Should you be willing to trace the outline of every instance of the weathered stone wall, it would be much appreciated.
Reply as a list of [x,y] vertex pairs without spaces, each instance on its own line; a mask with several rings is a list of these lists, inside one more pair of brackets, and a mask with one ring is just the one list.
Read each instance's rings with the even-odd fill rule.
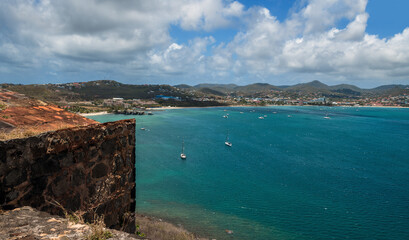
[[64,214],[59,204],[69,211],[84,211],[86,220],[92,218],[95,214],[104,216],[107,227],[133,232],[135,228],[133,217],[135,205],[135,120],[132,119],[60,130],[22,139],[16,139],[0,142],[0,206],[4,209],[10,209],[23,206],[30,206],[54,214]]

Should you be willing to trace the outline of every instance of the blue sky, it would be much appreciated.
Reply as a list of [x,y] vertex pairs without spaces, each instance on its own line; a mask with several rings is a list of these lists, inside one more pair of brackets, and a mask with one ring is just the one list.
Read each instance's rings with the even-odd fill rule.
[[409,7],[409,2],[402,0],[257,0],[253,1],[211,0],[146,1],[140,0],[108,1],[88,0],[55,1],[35,0],[0,1],[0,82],[23,83],[53,83],[110,79],[132,84],[157,83],[164,84],[233,83],[241,85],[257,82],[265,82],[276,85],[282,85],[319,80],[330,85],[347,83],[367,88],[385,84],[409,84],[409,15],[405,12]]

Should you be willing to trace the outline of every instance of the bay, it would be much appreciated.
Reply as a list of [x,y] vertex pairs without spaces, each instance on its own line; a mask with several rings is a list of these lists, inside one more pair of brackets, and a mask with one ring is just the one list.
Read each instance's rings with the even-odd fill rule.
[[[202,236],[220,239],[409,239],[409,109],[390,108],[284,107],[238,107],[179,109],[154,112],[152,116],[103,115],[89,117],[101,122],[130,118],[136,118],[136,209],[138,213],[159,217],[184,227]],[[180,160],[182,139],[184,143],[187,160]],[[228,131],[232,148],[223,145]],[[232,230],[234,234],[227,234],[225,230]]]

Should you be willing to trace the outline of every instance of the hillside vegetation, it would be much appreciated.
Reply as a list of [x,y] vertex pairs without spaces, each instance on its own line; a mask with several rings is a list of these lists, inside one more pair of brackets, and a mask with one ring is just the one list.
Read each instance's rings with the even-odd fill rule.
[[[93,101],[105,99],[119,98],[130,99],[155,99],[157,95],[177,97],[183,101],[178,102],[174,100],[172,103],[179,106],[201,106],[207,104],[199,103],[192,99],[205,97],[218,98],[227,96],[262,97],[273,92],[286,96],[299,96],[311,94],[316,94],[334,99],[339,98],[349,98],[353,99],[358,97],[391,96],[405,94],[409,93],[409,85],[387,85],[381,86],[371,89],[363,89],[353,85],[343,84],[330,86],[315,80],[311,82],[298,84],[290,86],[276,86],[265,83],[256,83],[243,86],[239,86],[234,84],[200,84],[193,86],[183,84],[174,86],[166,85],[140,85],[124,84],[111,80],[100,80],[87,82],[59,84],[31,85],[0,84],[2,88],[21,93],[34,98],[53,103],[61,104],[65,102],[86,101]],[[208,106],[221,105],[214,102],[208,101]],[[167,103],[163,101],[158,101],[165,104]]]

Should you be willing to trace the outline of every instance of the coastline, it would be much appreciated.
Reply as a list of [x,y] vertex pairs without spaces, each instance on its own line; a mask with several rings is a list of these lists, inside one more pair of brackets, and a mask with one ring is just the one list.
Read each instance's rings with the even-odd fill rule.
[[[312,105],[267,105],[263,106],[243,105],[229,105],[225,106],[217,106],[195,107],[171,107],[149,108],[145,109],[148,111],[161,111],[170,110],[185,109],[206,108],[220,108],[241,107],[292,107],[290,106],[299,107],[332,107],[363,108],[388,108],[405,109],[409,108],[409,107],[397,106],[324,106],[316,105],[318,106]],[[104,112],[84,113],[77,113],[83,117],[94,116],[111,114],[106,111],[102,111]]]
[[89,113],[80,113],[78,114],[85,117],[88,116],[92,116],[103,115],[110,114],[106,111],[101,112]]
[[365,108],[404,108],[402,109],[409,108],[409,107],[397,106],[346,106],[342,105],[338,106],[331,106],[311,105],[267,105],[263,106],[245,105],[229,105],[225,106],[216,106],[196,107],[170,107],[150,108],[145,110],[152,111],[158,111],[169,110],[180,109],[199,108],[212,108],[241,107],[281,107],[279,106],[287,107],[291,106],[298,107],[336,107]]
[[137,226],[137,231],[140,232],[140,236],[144,236],[150,239],[154,239],[171,240],[175,239],[184,240],[209,240],[206,238],[200,237],[179,225],[176,225],[170,222],[165,220],[165,221],[160,218],[145,215],[136,213],[135,216],[135,222]]

